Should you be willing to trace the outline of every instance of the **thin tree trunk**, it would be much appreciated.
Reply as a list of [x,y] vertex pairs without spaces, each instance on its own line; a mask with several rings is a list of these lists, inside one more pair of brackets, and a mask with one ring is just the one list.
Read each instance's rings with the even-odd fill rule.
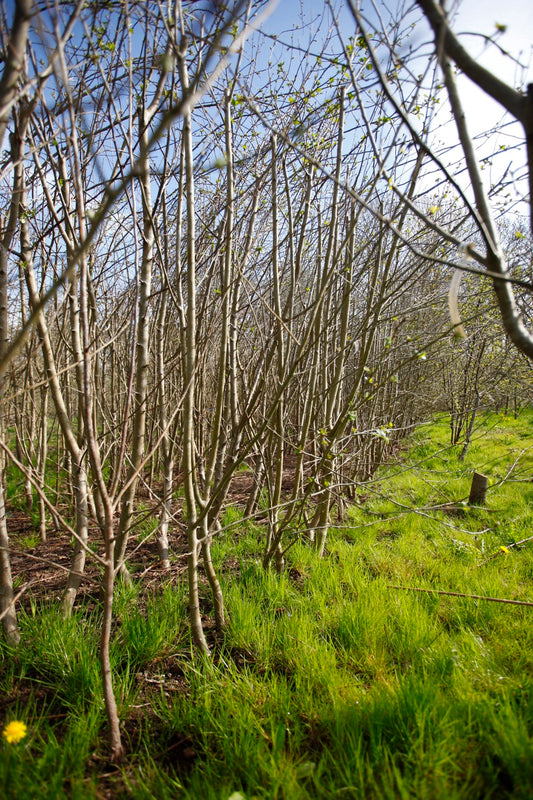
[[111,760],[116,763],[122,760],[124,753],[121,737],[117,705],[113,685],[113,679],[110,660],[110,647],[113,616],[113,607],[115,576],[115,565],[114,552],[115,544],[113,510],[110,502],[108,500],[105,511],[105,528],[103,532],[105,543],[105,562],[104,575],[102,587],[104,592],[103,615],[99,652],[104,699],[109,728],[109,738],[111,754]]
[[[20,638],[14,601],[14,594],[10,560],[9,555],[9,540],[7,528],[5,497],[5,471],[6,461],[3,449],[0,453],[0,612],[4,637],[9,645],[15,646],[19,643]],[[0,439],[4,440],[4,423],[0,419]]]
[[[22,159],[28,119],[27,115],[21,120],[16,120],[15,132],[11,138],[11,159],[13,163],[13,188],[8,218],[0,233],[0,364],[4,359],[8,343],[8,252],[15,233],[21,199],[23,171]],[[9,553],[9,540],[7,528],[5,479],[6,463],[4,451],[0,455],[0,615],[2,615],[2,628],[7,642],[15,647],[20,640],[15,607],[13,585]],[[0,379],[0,441],[5,442],[6,431],[5,390],[7,377],[4,373]],[[4,85],[8,69],[0,82],[0,142],[3,136],[3,130],[9,116],[9,111],[5,120],[2,102],[11,91],[10,87]],[[22,37],[24,46],[21,52],[14,53],[14,59],[21,58],[20,69],[22,69],[22,59],[26,41],[27,30]],[[25,10],[26,4],[21,3],[17,8],[17,19]],[[14,91],[18,78],[17,72],[12,87]],[[19,24],[24,27],[25,23],[19,20]],[[14,24],[14,36],[16,32]]]
[[[40,423],[39,435],[40,443],[38,454],[37,475],[37,483],[43,494],[45,490],[45,483],[47,456],[48,436],[48,404],[49,388],[46,386],[42,388],[41,397],[41,411],[42,415]],[[47,525],[46,508],[43,497],[39,494],[38,502],[39,512],[39,525],[41,541],[46,541],[47,533]]]
[[[149,304],[151,292],[155,236],[151,192],[151,181],[149,157],[146,152],[139,164],[143,214],[143,247],[141,269],[139,279],[138,321],[135,348],[135,379],[134,410],[131,453],[131,464],[127,477],[127,488],[123,493],[115,554],[115,562],[123,576],[127,576],[124,561],[131,524],[139,471],[141,467],[145,449],[146,417],[146,403],[149,357],[149,339],[150,321]],[[155,112],[152,102],[150,109],[139,109],[139,139],[141,147],[146,149],[149,135],[148,126]]]
[[[272,466],[273,474],[269,476],[270,494],[268,532],[262,566],[266,568],[273,558],[276,570],[280,573],[283,567],[283,558],[279,528],[280,512],[285,452],[284,410],[285,410],[283,393],[278,399],[276,406],[271,437]],[[278,223],[277,140],[275,134],[271,140],[272,163],[271,168],[272,192],[272,263],[274,322],[277,350],[276,389],[283,384],[285,375],[285,337],[281,293],[278,254]]]
[[[209,649],[202,626],[199,602],[198,559],[198,517],[197,510],[201,501],[197,480],[195,444],[194,413],[197,364],[196,337],[196,263],[195,240],[195,209],[191,113],[187,110],[183,117],[183,142],[185,161],[185,179],[187,234],[187,297],[184,362],[184,383],[185,387],[183,407],[183,472],[188,538],[188,563],[189,619],[193,641],[199,651],[208,654]],[[183,94],[186,98],[189,91],[189,80],[184,52],[179,52],[178,65]]]
[[163,485],[162,500],[157,537],[157,547],[161,567],[166,570],[170,569],[168,532],[171,515],[171,509],[174,465],[173,448],[168,429],[168,420],[166,410],[168,400],[164,366],[164,354],[165,328],[167,323],[168,289],[163,289],[157,324],[157,378],[159,397],[159,426],[161,430],[161,459],[163,471]]
[[[44,363],[58,421],[71,461],[74,483],[76,519],[76,531],[78,538],[75,542],[73,557],[64,595],[63,612],[67,617],[71,614],[84,569],[86,557],[86,548],[88,541],[88,490],[84,454],[74,432],[61,387],[47,325],[44,314],[41,310],[37,318],[37,326],[41,342]],[[35,277],[28,225],[23,214],[20,221],[21,252],[31,309],[37,308],[40,300]],[[81,340],[79,334],[72,335],[72,344],[78,347],[74,354],[76,358],[82,360]],[[71,319],[71,334],[75,324],[79,326],[78,304],[76,300],[76,322]],[[26,207],[25,186],[24,190],[22,208]],[[83,381],[83,375],[78,372],[78,379]],[[83,389],[83,383],[78,386],[81,394]],[[75,291],[71,285],[71,295]]]

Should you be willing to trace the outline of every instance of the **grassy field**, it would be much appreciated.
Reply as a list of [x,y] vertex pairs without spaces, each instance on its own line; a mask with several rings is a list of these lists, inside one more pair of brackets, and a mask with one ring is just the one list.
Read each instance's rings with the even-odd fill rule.
[[[164,587],[119,589],[112,659],[128,757],[118,769],[106,762],[106,734],[97,657],[99,608],[80,605],[71,621],[61,620],[58,599],[29,604],[20,617],[22,642],[16,654],[0,646],[0,726],[19,719],[27,725],[27,735],[18,743],[0,742],[0,796],[8,798],[208,798],[226,800],[325,798],[531,798],[533,789],[533,607],[479,598],[533,601],[533,542],[518,543],[533,536],[533,411],[524,411],[516,419],[488,413],[479,423],[464,463],[459,460],[461,445],[450,449],[447,419],[417,429],[398,460],[360,489],[359,504],[351,508],[345,525],[330,531],[326,556],[320,561],[306,543],[297,543],[288,553],[288,568],[281,576],[261,569],[261,528],[240,522],[237,508],[226,511],[233,524],[214,548],[231,623],[209,660],[192,655],[187,627],[185,586],[169,579]],[[488,475],[491,483],[485,508],[466,506],[473,469]]]

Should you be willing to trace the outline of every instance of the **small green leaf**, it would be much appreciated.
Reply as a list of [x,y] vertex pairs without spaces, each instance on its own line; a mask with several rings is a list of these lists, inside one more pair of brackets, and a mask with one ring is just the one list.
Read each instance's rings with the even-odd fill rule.
[[316,765],[314,762],[307,761],[300,764],[296,767],[296,774],[297,778],[304,778],[308,777],[312,775],[315,769]]

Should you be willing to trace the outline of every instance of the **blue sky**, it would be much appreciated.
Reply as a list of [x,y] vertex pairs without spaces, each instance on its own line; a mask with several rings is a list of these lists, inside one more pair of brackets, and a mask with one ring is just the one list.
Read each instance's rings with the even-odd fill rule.
[[[523,88],[533,80],[533,0],[461,0],[448,0],[449,13],[454,15],[453,29],[460,35],[464,45],[472,55],[511,86]],[[525,138],[520,124],[506,128],[507,139],[491,140],[484,144],[481,140],[483,133],[502,122],[505,117],[503,109],[467,79],[460,76],[459,81],[461,95],[472,135],[480,138],[476,141],[480,155],[487,155],[504,142],[512,144]],[[278,32],[285,41],[290,39],[288,31],[296,25],[314,20],[315,24],[323,16],[324,36],[330,22],[325,0],[279,0],[263,29],[270,33]],[[487,172],[487,179],[493,182],[504,172],[511,158],[512,169],[518,175],[526,161],[524,148],[504,154],[504,149]],[[355,28],[346,0],[337,0],[343,36],[347,40]],[[375,0],[375,6],[386,16],[386,9],[396,10],[409,6],[401,0]],[[448,142],[454,135],[453,126],[440,128],[441,141]],[[373,0],[362,0],[362,10],[372,17],[375,13]],[[429,32],[419,28],[414,30],[414,39],[432,41]],[[500,52],[499,47],[529,69],[524,70],[512,59]],[[488,46],[484,37],[495,37],[498,46]],[[446,112],[444,107],[441,113],[441,122],[446,122]],[[504,31],[498,31],[497,26],[506,26]],[[302,36],[305,43],[305,32]]]

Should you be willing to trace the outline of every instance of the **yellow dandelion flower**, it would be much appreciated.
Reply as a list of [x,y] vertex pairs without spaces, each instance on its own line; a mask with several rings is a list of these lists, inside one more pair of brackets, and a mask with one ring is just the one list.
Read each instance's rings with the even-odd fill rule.
[[2,734],[8,743],[9,744],[17,744],[27,735],[27,726],[21,721],[14,720],[6,725]]

